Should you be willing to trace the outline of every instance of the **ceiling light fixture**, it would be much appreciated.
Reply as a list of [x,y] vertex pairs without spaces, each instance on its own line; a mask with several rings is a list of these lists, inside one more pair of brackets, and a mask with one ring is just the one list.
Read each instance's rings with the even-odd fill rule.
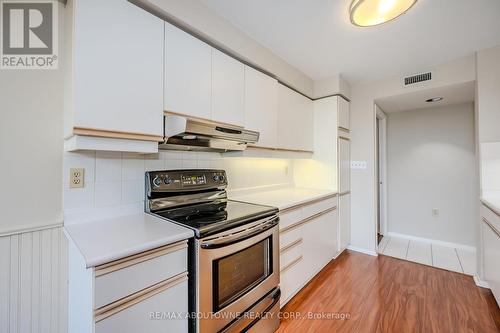
[[353,0],[350,7],[350,19],[353,24],[362,27],[376,26],[392,20],[407,12],[418,0]]
[[436,97],[428,99],[425,101],[428,103],[438,102],[443,100],[445,98],[441,97]]

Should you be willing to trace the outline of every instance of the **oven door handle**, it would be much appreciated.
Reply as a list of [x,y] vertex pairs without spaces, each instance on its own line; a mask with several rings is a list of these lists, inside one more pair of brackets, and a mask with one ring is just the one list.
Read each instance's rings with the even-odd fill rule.
[[225,236],[220,237],[212,240],[205,241],[201,243],[201,249],[214,249],[224,247],[241,241],[252,237],[262,233],[278,225],[279,223],[279,216],[273,216],[273,217],[247,229],[241,231],[236,233]]

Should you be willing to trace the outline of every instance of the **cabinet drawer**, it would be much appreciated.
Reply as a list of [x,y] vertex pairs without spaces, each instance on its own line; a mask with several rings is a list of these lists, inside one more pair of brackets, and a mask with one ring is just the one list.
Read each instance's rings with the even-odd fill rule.
[[323,200],[317,202],[303,207],[302,210],[302,219],[303,219],[307,218],[324,211],[330,208],[336,207],[337,205],[337,197],[334,197]]
[[286,268],[289,265],[296,259],[302,256],[303,254],[302,246],[303,240],[304,239],[300,238],[295,241],[285,246],[281,246],[280,251],[280,269]]
[[293,209],[295,210],[291,210],[284,213],[280,213],[279,215],[280,219],[279,226],[279,230],[284,229],[293,224],[300,221],[302,218],[301,209]]
[[114,332],[127,333],[146,332],[150,333],[171,332],[188,332],[188,322],[187,318],[175,318],[161,317],[166,315],[179,313],[184,316],[188,311],[188,287],[187,274],[185,273],[178,277],[174,277],[172,281],[168,281],[136,297],[118,304],[110,306],[105,312],[95,314],[95,333],[109,333]]
[[298,240],[303,237],[302,236],[302,227],[300,226],[295,227],[297,228],[291,228],[280,232],[280,249],[281,249]]
[[482,208],[482,217],[488,221],[496,230],[500,231],[500,217],[494,212],[487,207],[483,205]]
[[286,303],[303,285],[305,281],[303,269],[303,258],[301,255],[289,264],[281,269],[280,278],[280,288],[282,292],[282,296],[280,302],[282,308]]
[[182,242],[149,251],[107,264],[96,267],[95,272],[95,287],[94,308],[96,309],[116,301],[144,289],[152,286],[173,276],[187,271],[187,241]]

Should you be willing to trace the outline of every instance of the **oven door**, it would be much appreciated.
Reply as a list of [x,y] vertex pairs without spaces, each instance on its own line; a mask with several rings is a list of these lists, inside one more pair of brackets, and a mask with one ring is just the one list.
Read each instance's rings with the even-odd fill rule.
[[204,333],[218,332],[250,308],[263,299],[268,293],[279,285],[279,220],[278,216],[272,216],[220,234],[202,239],[197,241],[198,259],[197,279],[198,283],[198,319],[197,331]]

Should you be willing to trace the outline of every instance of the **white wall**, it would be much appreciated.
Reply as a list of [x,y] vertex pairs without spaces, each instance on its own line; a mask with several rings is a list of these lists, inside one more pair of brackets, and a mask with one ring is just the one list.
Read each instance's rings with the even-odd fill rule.
[[367,170],[351,170],[351,183],[352,207],[351,228],[352,226],[351,245],[372,252],[376,252],[376,219],[375,134],[375,118],[374,101],[378,99],[424,89],[474,81],[476,77],[475,68],[475,57],[472,55],[434,67],[435,80],[429,83],[412,87],[403,87],[402,82],[403,75],[369,83],[362,83],[351,86],[351,160],[362,161],[367,161]]
[[[49,225],[62,225],[62,187],[61,183],[63,136],[63,114],[62,110],[63,98],[62,66],[65,60],[60,58],[60,68],[56,70],[0,70],[0,182],[1,186],[0,197],[0,236],[15,232],[43,227]],[[61,4],[58,9],[61,27],[63,20],[64,8]],[[60,46],[62,33],[60,28]]]
[[[388,231],[418,237],[472,246],[476,245],[475,235],[477,188],[474,129],[474,107],[472,103],[392,113],[388,114],[387,150],[388,164],[387,170],[388,198]],[[439,217],[432,217],[432,208],[439,208]]]

